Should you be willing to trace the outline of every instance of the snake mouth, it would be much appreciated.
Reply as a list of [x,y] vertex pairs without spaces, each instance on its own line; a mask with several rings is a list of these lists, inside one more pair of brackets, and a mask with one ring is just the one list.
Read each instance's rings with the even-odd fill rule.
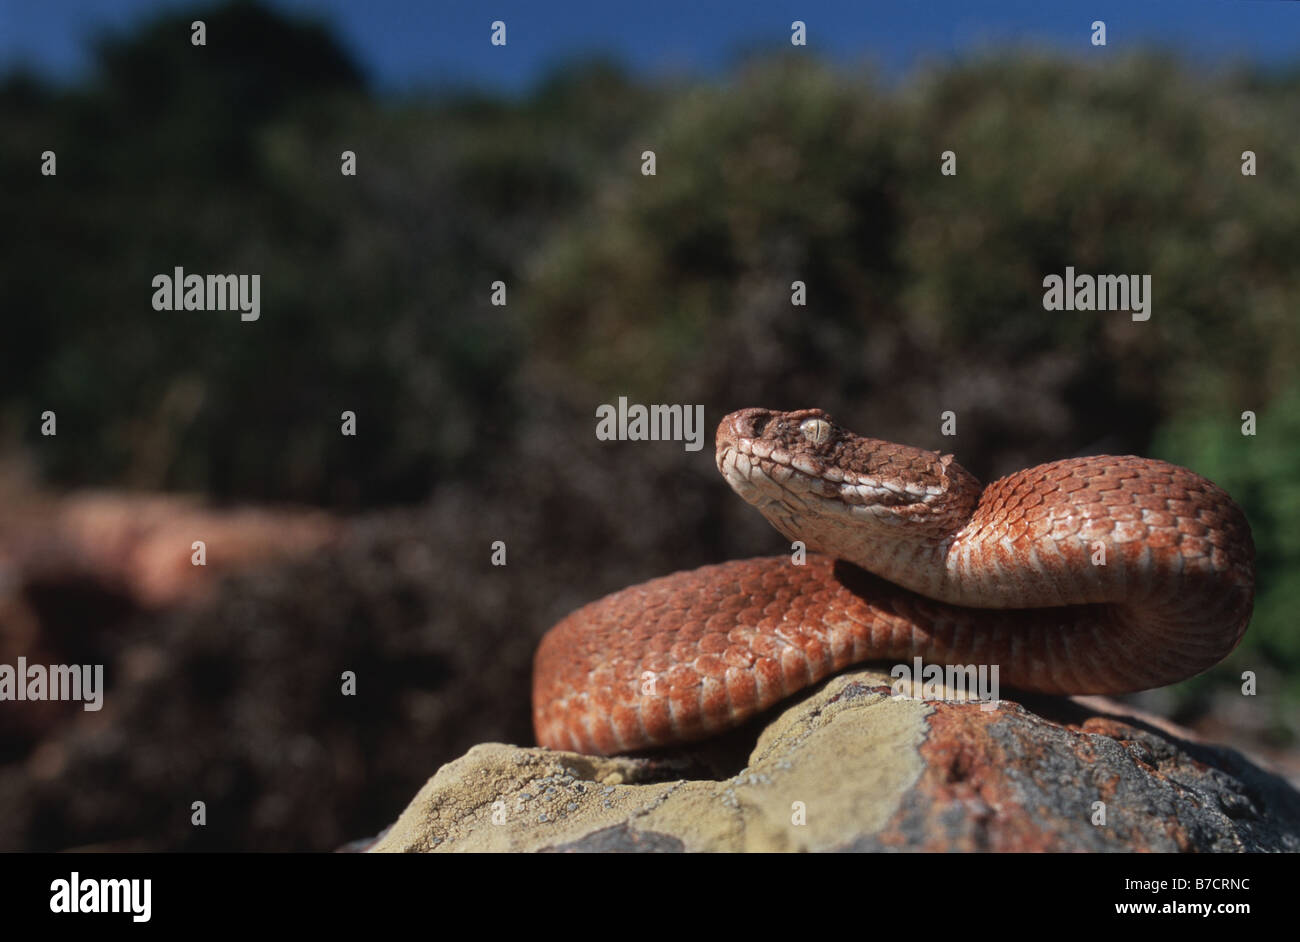
[[904,508],[925,502],[925,498],[942,493],[941,488],[900,485],[814,461],[807,455],[791,454],[762,441],[742,440],[719,447],[717,455],[718,469],[735,491],[752,503],[751,495],[766,502],[787,498],[789,502],[806,511],[813,500],[825,502],[840,510],[855,508]]
[[725,417],[717,431],[716,466],[735,491],[751,503],[771,503],[786,499],[804,512],[812,501],[822,501],[832,505],[826,510],[842,512],[856,507],[874,511],[903,509],[921,504],[945,493],[942,485],[907,482],[853,469],[837,459],[863,439],[834,425],[828,414],[816,409],[778,414],[764,409],[744,409]]

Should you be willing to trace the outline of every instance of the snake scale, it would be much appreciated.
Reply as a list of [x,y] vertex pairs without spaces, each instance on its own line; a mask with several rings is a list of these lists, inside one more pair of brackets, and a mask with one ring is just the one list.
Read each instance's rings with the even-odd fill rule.
[[732,727],[794,693],[854,663],[871,660],[998,665],[1001,683],[1026,691],[1063,694],[1121,693],[1165,685],[1204,671],[1231,652],[1249,624],[1254,592],[1254,548],[1246,516],[1221,488],[1183,467],[1133,456],[1096,456],[1057,461],[1014,473],[984,487],[948,455],[857,436],[817,409],[784,412],[750,408],[727,415],[717,429],[715,462],[730,486],[787,537],[814,551],[801,566],[787,556],[736,561],[680,572],[616,592],[575,611],[546,633],[534,660],[533,723],[541,746],[605,755],[696,740]]

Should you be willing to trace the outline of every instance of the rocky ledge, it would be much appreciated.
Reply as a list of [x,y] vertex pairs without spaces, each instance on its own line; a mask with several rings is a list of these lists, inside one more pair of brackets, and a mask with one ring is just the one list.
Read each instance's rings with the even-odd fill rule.
[[646,757],[593,758],[572,753],[488,743],[445,765],[426,783],[393,826],[370,848],[372,852],[442,851],[1300,851],[1300,792],[1232,749],[1200,742],[1193,734],[1104,698],[1025,697],[992,705],[969,701],[892,697],[886,672],[863,670],[836,676],[760,724],[714,742]]

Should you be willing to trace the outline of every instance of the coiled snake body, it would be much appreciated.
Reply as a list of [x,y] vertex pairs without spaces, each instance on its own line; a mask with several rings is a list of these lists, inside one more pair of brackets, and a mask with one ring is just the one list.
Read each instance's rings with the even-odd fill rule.
[[699,739],[733,726],[826,676],[860,661],[923,659],[924,663],[998,665],[1001,683],[1023,690],[1062,694],[1119,693],[1165,685],[1200,673],[1229,654],[1244,633],[1253,606],[1254,548],[1245,515],[1221,488],[1186,469],[1150,458],[1103,456],[1062,460],[1018,472],[984,487],[947,455],[856,436],[818,409],[784,412],[748,408],[725,417],[717,432],[716,465],[735,491],[760,510],[781,533],[819,553],[798,566],[787,556],[731,562],[674,574],[617,592],[575,611],[546,634],[534,660],[534,727],[541,746],[606,754]]

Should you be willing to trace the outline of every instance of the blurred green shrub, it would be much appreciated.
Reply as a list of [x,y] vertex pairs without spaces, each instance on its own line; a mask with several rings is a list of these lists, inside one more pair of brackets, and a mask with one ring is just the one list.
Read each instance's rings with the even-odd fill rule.
[[1296,629],[1296,612],[1300,610],[1300,486],[1296,443],[1300,441],[1300,385],[1295,385],[1257,417],[1256,436],[1243,437],[1236,416],[1174,418],[1157,433],[1153,449],[1160,456],[1196,469],[1229,491],[1242,506],[1250,521],[1257,551],[1257,597],[1251,627],[1238,650],[1220,669],[1229,680],[1245,670],[1259,671],[1262,662],[1278,667],[1292,697],[1300,699],[1300,633]]
[[[253,2],[203,10],[210,36],[224,37],[195,56],[187,42],[192,12],[166,14],[138,33],[101,40],[95,79],[81,88],[52,88],[21,74],[0,82],[0,172],[9,183],[0,267],[6,310],[0,348],[0,447],[24,440],[51,482],[195,490],[244,499],[284,499],[355,506],[418,500],[445,477],[477,475],[512,438],[519,395],[514,379],[524,350],[514,323],[523,262],[555,217],[571,212],[588,191],[593,170],[641,113],[648,96],[609,65],[593,62],[556,75],[521,104],[462,93],[436,101],[377,101],[332,35]],[[242,325],[236,313],[152,311],[150,279],[179,265],[189,272],[262,274],[262,319]],[[512,308],[490,306],[491,283],[499,279],[510,285]],[[57,151],[58,177],[38,176],[39,154],[47,148]],[[47,408],[58,414],[58,438],[41,438],[39,416]],[[358,414],[358,440],[338,434],[344,409]],[[343,150],[357,152],[358,176],[339,174]]]

